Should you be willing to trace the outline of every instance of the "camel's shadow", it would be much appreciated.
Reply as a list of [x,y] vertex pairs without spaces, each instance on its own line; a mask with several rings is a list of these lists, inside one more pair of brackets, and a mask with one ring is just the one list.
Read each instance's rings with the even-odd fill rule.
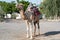
[[[41,37],[53,36],[59,34],[60,34],[60,31],[49,31],[51,32],[47,32],[43,34],[37,35],[36,36],[36,37],[40,37],[43,36]],[[38,40],[39,40],[39,39],[38,38]]]
[[60,31],[49,31],[51,32],[47,32],[43,34],[41,34],[41,36],[44,35],[44,36],[48,36],[53,35],[51,36],[55,35],[60,34]]

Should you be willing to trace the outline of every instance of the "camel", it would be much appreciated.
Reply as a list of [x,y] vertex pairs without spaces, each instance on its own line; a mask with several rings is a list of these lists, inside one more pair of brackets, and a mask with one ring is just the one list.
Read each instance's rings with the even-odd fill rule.
[[[22,19],[26,22],[27,30],[27,38],[31,37],[29,38],[32,39],[36,36],[36,27],[38,26],[38,35],[40,35],[40,31],[39,20],[38,16],[34,16],[33,12],[30,7],[31,6],[33,5],[31,4],[29,4],[27,9],[24,13],[24,9],[22,8],[24,8],[23,4],[18,4],[17,7],[20,11],[19,11]],[[36,25],[37,23],[37,26]]]

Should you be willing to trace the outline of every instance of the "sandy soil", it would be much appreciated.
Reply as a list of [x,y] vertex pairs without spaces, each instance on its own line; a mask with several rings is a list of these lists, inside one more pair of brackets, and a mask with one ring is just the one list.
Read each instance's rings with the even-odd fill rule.
[[[0,40],[31,40],[28,38],[26,38],[26,26],[24,22],[22,21],[18,22],[4,22],[0,23]],[[37,36],[36,36],[34,40],[60,40],[60,22],[51,22],[44,21],[40,22],[40,29],[41,27],[40,31],[41,35]]]

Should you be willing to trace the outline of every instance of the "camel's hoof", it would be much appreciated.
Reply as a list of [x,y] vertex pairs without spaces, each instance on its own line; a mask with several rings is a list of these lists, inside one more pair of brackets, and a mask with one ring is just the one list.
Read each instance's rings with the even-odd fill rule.
[[26,37],[29,38],[29,36]]
[[38,35],[40,36],[40,32]]
[[35,37],[30,37],[31,40],[35,39],[33,38]]
[[36,35],[33,35],[33,37],[36,37]]
[[30,37],[30,39],[33,39],[33,37]]

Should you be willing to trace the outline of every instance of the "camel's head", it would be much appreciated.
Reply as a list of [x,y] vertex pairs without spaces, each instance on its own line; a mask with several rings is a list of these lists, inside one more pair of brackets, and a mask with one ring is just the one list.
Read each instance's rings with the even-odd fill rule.
[[16,4],[16,8],[19,9],[20,14],[22,19],[25,20],[26,18],[25,14],[24,13],[24,9],[22,8],[24,8],[22,3],[18,4]]
[[23,10],[23,4],[21,2],[20,4],[16,4],[16,8],[20,10]]

